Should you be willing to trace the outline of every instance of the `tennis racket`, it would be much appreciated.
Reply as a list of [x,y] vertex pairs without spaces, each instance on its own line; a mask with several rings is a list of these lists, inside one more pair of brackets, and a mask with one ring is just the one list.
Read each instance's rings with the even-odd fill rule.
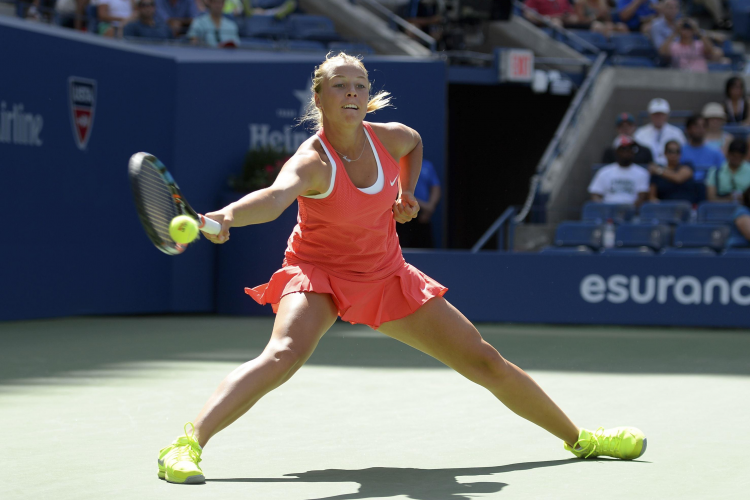
[[196,213],[184,198],[173,178],[164,165],[153,155],[144,152],[140,152],[133,155],[129,162],[128,171],[138,216],[149,238],[159,250],[169,255],[178,255],[185,251],[187,244],[179,244],[172,239],[169,232],[169,226],[172,219],[180,215],[185,215],[195,219],[200,230],[210,234],[218,234],[221,230],[221,224]]

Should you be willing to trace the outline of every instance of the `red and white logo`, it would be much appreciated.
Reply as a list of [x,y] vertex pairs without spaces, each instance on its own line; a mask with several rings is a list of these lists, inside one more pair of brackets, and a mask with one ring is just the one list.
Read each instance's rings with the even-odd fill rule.
[[93,80],[79,77],[72,76],[68,78],[69,88],[69,100],[71,116],[71,122],[74,136],[77,146],[81,150],[85,150],[91,135],[94,121],[97,83]]

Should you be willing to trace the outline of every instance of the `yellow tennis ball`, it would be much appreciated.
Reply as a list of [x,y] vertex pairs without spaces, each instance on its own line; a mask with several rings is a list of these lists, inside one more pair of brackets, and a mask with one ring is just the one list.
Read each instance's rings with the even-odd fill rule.
[[169,230],[170,235],[176,243],[185,244],[192,242],[198,235],[198,226],[196,221],[188,216],[183,215],[174,217],[170,223]]

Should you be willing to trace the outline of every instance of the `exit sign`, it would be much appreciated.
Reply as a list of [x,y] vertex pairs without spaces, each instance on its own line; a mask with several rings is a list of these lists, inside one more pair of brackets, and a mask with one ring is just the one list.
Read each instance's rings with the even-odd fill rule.
[[532,51],[523,49],[507,49],[502,51],[501,55],[499,68],[500,72],[499,77],[500,81],[505,82],[520,82],[529,83],[533,80],[534,70],[534,55]]

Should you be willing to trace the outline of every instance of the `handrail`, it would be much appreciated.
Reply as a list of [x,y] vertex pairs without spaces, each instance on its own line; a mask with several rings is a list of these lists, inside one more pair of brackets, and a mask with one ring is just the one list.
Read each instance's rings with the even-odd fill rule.
[[595,61],[581,87],[576,94],[554,135],[537,166],[535,173],[532,177],[530,183],[530,190],[523,207],[520,212],[515,218],[516,223],[522,222],[528,214],[533,203],[540,182],[543,175],[545,175],[550,165],[559,152],[559,148],[563,138],[568,131],[571,123],[577,116],[582,106],[583,101],[588,95],[592,87],[594,82],[601,70],[607,57],[606,52],[600,52]]
[[529,15],[536,20],[542,23],[547,27],[559,33],[581,45],[586,49],[596,54],[600,54],[601,50],[591,43],[568,30],[552,23],[547,17],[543,16],[533,9],[527,6],[518,0],[514,0],[513,3],[514,7],[520,8],[524,13]]
[[[513,216],[517,210],[512,206],[506,209],[503,213],[482,236],[471,249],[471,253],[478,253],[481,249],[494,234],[496,232],[507,223],[510,223],[511,230],[508,237],[509,249],[512,250],[513,244],[513,240],[512,227],[514,223]],[[498,235],[498,250],[503,250],[504,238],[502,232]]]
[[437,51],[437,41],[433,38],[392,12],[381,4],[374,0],[353,0],[353,3],[364,3],[377,12],[418,38],[423,42],[427,44],[432,53]]

